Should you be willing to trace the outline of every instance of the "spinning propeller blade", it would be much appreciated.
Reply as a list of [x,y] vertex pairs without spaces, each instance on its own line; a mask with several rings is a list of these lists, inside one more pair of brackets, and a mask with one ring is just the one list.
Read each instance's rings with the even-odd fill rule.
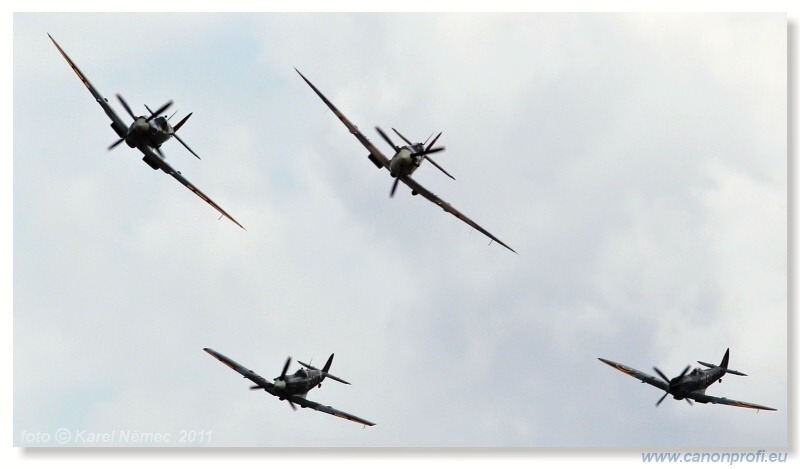
[[413,157],[414,156],[426,155],[440,152],[445,150],[445,147],[437,147],[429,150],[425,150],[418,152],[411,153]]
[[291,363],[291,357],[288,357],[286,362],[282,370],[281,374],[279,378],[281,380],[285,380],[286,374]]
[[[668,389],[662,397],[657,401],[656,406],[659,406],[664,399],[673,392],[673,383],[675,383],[683,377],[690,369],[690,365],[687,366],[680,375],[672,379],[668,379],[666,375],[660,370],[656,366],[653,367],[654,371],[665,381],[668,386]],[[687,397],[686,401],[691,405],[694,405]]]
[[413,146],[413,143],[406,138],[398,131],[394,128],[392,126],[392,130],[403,140],[410,146]]
[[113,149],[125,140],[125,138],[124,137],[119,139],[110,145],[108,148],[109,151]]
[[393,197],[398,186],[399,180],[399,178],[395,178],[395,180],[392,186],[390,194],[390,197]]
[[380,128],[376,126],[376,130],[385,141],[397,152],[401,149],[395,145],[389,138]]
[[666,377],[667,376],[656,367],[653,367],[654,370],[668,385],[670,381],[670,379]]
[[173,102],[174,101],[170,100],[160,108],[153,112],[151,114],[146,120],[146,122],[149,122],[156,117],[162,113],[167,109],[172,106]]
[[440,136],[441,136],[442,132],[440,132],[434,139],[426,148],[425,153],[431,153],[431,149]]
[[137,116],[136,117],[127,103],[122,96],[118,93],[117,92],[116,96],[124,108],[130,116],[132,119],[136,120]]

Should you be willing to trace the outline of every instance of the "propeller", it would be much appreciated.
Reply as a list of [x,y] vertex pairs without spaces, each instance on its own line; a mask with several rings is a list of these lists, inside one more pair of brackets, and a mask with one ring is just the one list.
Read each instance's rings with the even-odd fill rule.
[[[146,109],[150,112],[150,116],[144,119],[144,123],[149,123],[153,119],[170,107],[174,102],[170,100],[160,108],[154,112],[151,111],[149,107],[145,105]],[[128,114],[135,121],[137,121],[144,116],[135,116],[130,107],[121,94],[117,93],[116,96]],[[109,152],[125,140],[126,137],[122,137],[113,143],[108,148]],[[163,159],[163,155],[157,147],[156,150]]]
[[[673,388],[676,383],[689,371],[691,365],[687,365],[680,375],[674,378],[670,379],[660,370],[654,366],[653,368],[655,372],[659,375],[668,386],[668,389],[662,397],[657,401],[656,406],[659,406],[664,399],[669,395],[673,393]],[[689,405],[693,405],[690,401]],[[690,400],[686,399],[687,403]]]
[[[274,379],[274,386],[280,390],[285,389],[286,385],[286,374],[291,363],[291,357],[288,357],[279,377]],[[295,412],[297,409],[294,403],[286,397],[279,396],[281,400],[286,400]],[[264,385],[255,385],[250,387],[250,390],[264,389]]]
[[[429,136],[424,143],[421,144],[424,148],[423,150],[411,153],[410,156],[414,158],[421,156],[432,163],[439,170],[452,179],[455,180],[455,178],[427,155],[444,151],[446,147],[439,147],[433,148],[436,142],[443,132],[441,132],[425,147],[424,146],[431,137]],[[380,128],[376,126],[376,130],[381,136],[396,152],[400,151],[400,148],[396,146],[386,134]],[[415,144],[413,143],[396,129],[393,126],[392,129],[409,147],[414,148]],[[399,184],[399,180],[396,176],[390,192],[390,197],[393,197]],[[419,160],[416,165],[419,166]]]

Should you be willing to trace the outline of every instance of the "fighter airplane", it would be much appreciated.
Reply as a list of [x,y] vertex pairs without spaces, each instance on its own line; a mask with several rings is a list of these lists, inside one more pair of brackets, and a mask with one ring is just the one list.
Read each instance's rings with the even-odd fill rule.
[[270,394],[288,402],[292,408],[296,411],[296,404],[304,408],[309,408],[368,426],[374,426],[374,423],[348,413],[306,399],[307,392],[316,387],[320,387],[323,380],[327,378],[349,385],[349,383],[329,373],[334,355],[330,356],[322,370],[298,361],[303,367],[291,375],[286,375],[291,363],[291,356],[287,360],[280,375],[271,382],[223,355],[209,348],[204,348],[205,351],[244,377],[256,384],[249,389],[254,390],[262,389]]
[[459,211],[412,179],[411,175],[421,164],[424,160],[428,160],[436,167],[451,178],[455,179],[427,155],[444,150],[444,147],[433,148],[441,132],[429,143],[413,143],[403,136],[396,129],[392,129],[407,145],[400,147],[394,144],[384,132],[377,126],[376,129],[380,136],[392,147],[395,153],[390,160],[338,110],[298,69],[294,68],[297,72],[330,109],[369,152],[368,159],[380,169],[385,167],[395,179],[389,197],[393,197],[400,180],[412,190],[412,195],[420,194],[427,199],[506,248],[516,253],[514,250]]
[[747,376],[743,373],[727,368],[729,357],[729,349],[727,349],[719,366],[700,361],[698,363],[708,368],[707,370],[696,368],[687,374],[691,366],[687,366],[679,376],[670,379],[655,366],[654,369],[661,379],[655,377],[618,363],[601,358],[599,360],[620,371],[666,392],[657,402],[656,407],[670,394],[677,400],[685,399],[691,406],[693,400],[700,403],[720,404],[762,410],[776,411],[776,409],[746,402],[711,396],[705,394],[706,388],[718,381],[727,373],[740,376]]
[[111,120],[111,127],[120,138],[108,147],[110,151],[124,141],[130,148],[136,148],[144,154],[143,161],[155,170],[160,169],[174,178],[214,208],[222,215],[244,229],[244,227],[224,210],[167,163],[160,147],[173,136],[179,142],[190,152],[199,159],[197,155],[176,133],[192,114],[185,117],[173,127],[169,124],[167,116],[158,116],[173,104],[171,100],[154,112],[146,106],[150,116],[136,116],[120,94],[116,95],[122,105],[133,120],[132,124],[128,125],[117,115],[108,102],[95,88],[55,40],[52,36],[48,34],[52,42]]

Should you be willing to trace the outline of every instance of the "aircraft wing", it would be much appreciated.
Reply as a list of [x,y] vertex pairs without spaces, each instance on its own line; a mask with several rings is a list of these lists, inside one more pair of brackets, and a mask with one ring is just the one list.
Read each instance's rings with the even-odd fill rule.
[[265,379],[251,370],[241,365],[227,357],[209,348],[202,349],[227,366],[253,382],[271,394],[275,394],[273,390],[274,384]]
[[314,410],[326,413],[355,422],[368,426],[373,426],[376,424],[361,418],[336,409],[334,408],[317,403],[298,396],[287,396],[286,399],[291,401],[300,406],[306,408],[310,408]]
[[161,170],[173,177],[195,194],[214,208],[221,214],[239,226],[243,229],[246,229],[229,214],[183,176],[169,165],[166,161],[161,158],[149,147],[141,145],[137,148],[144,154],[146,159],[150,161],[155,161],[159,165]]
[[320,91],[301,73],[295,68],[297,72],[303,79],[323,101],[328,107],[343,123],[348,129],[365,147],[370,153],[382,166],[388,170],[389,160],[368,138],[359,131],[357,127],[350,122]]
[[517,252],[507,245],[459,211],[443,200],[419,184],[409,176],[402,175],[398,178],[410,188],[444,210],[446,212],[450,213],[473,228],[479,231],[494,241],[515,253]]
[[124,137],[126,135],[128,127],[109,105],[107,101],[94,87],[70,58],[53,38],[53,37],[48,34],[48,35],[61,54],[93,96],[98,103],[103,109],[112,122],[111,126],[120,138]]
[[711,396],[698,392],[688,393],[686,397],[701,403],[707,403],[720,404],[761,410],[776,411],[776,409],[760,405],[730,399]]
[[667,392],[669,388],[669,385],[661,379],[642,372],[618,363],[601,358],[597,359],[612,367],[641,381],[641,382],[649,384]]

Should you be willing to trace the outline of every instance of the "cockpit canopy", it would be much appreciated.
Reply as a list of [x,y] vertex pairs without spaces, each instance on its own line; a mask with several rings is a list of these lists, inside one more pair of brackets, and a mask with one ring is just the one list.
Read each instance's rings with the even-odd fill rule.
[[162,116],[161,116],[154,118],[154,122],[158,128],[166,128],[167,122],[167,118]]

